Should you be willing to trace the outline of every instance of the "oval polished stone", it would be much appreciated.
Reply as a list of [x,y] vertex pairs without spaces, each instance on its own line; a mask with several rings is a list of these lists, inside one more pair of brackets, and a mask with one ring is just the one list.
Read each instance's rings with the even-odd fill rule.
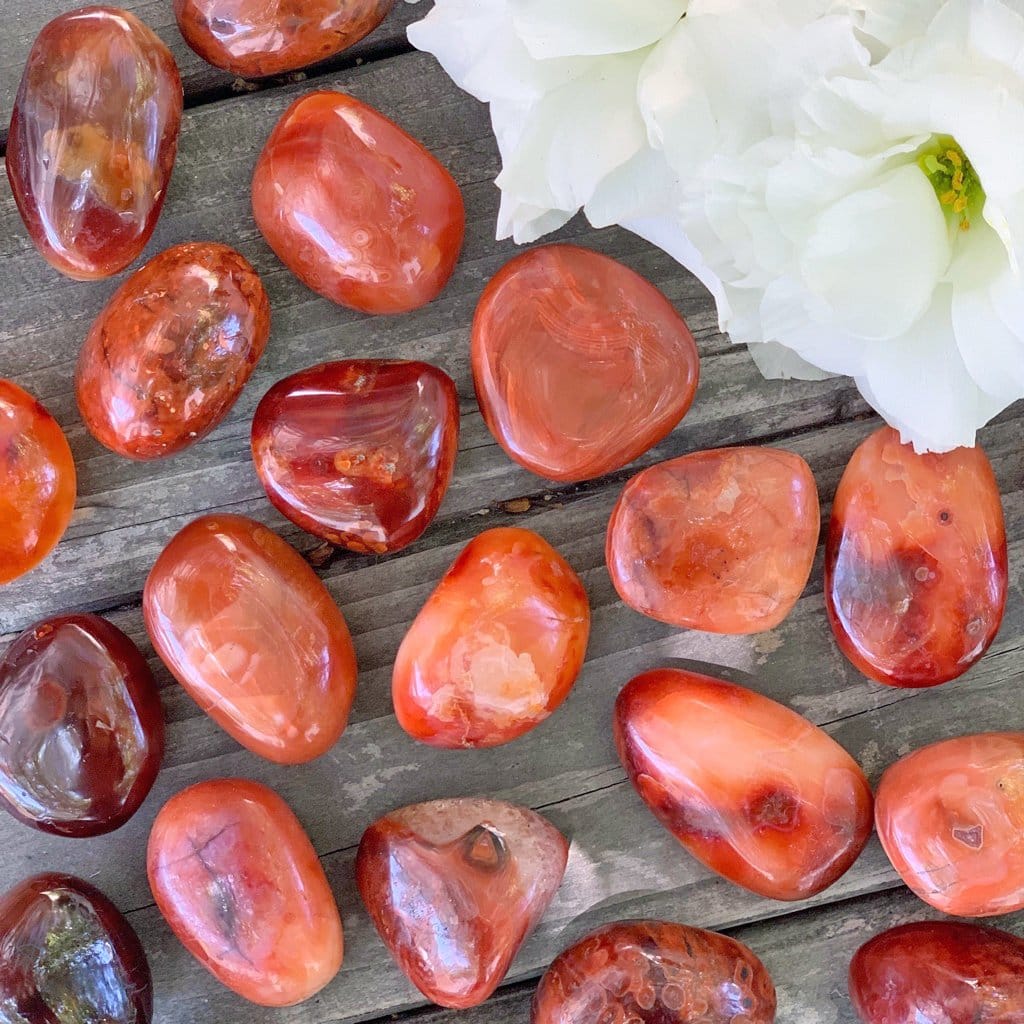
[[184,947],[224,985],[256,1004],[279,1007],[293,1005],[314,995],[335,976],[343,960],[343,933],[337,906],[318,857],[304,830],[287,804],[268,787],[247,780],[219,779],[195,784],[170,799],[157,815],[148,842],[147,873],[157,906]]
[[117,453],[133,459],[154,459],[180,452],[213,429],[230,410],[266,347],[270,324],[270,303],[257,274],[240,254],[219,243],[200,242],[177,245],[157,255],[121,285],[98,316],[80,352],[76,375],[76,398],[86,426],[103,445]]
[[252,425],[252,452],[257,472],[271,502],[286,516],[306,531],[354,551],[380,554],[401,549],[416,540],[434,518],[451,478],[458,445],[459,407],[455,385],[443,371],[424,363],[380,360],[351,360],[323,364],[295,374],[275,384],[259,404]]
[[265,526],[239,515],[212,515],[195,520],[177,533],[159,556],[144,586],[143,608],[146,626],[156,651],[179,682],[206,713],[243,746],[279,764],[310,761],[329,749],[344,731],[355,690],[357,670],[352,640],[341,612],[311,567],[296,551]]
[[683,318],[659,290],[630,269],[602,254],[566,244],[537,247],[513,259],[491,280],[480,299],[473,323],[471,348],[474,383],[483,416],[493,435],[511,458],[538,476],[560,481],[580,481],[599,477],[626,465],[668,435],[688,411],[698,385],[699,363],[695,342]]
[[879,682],[900,687],[936,686],[960,675],[984,655],[1002,621],[1008,582],[1007,549],[1000,495],[989,461],[981,448],[918,455],[890,428],[882,428],[859,446],[844,473],[834,499],[826,549],[825,592],[829,619],[841,650],[859,671]]
[[615,706],[614,731],[618,753],[635,788],[653,813],[694,857],[729,880],[760,895],[779,900],[802,900],[828,888],[855,862],[872,830],[872,795],[863,772],[847,752],[818,727],[791,710],[759,694],[729,683],[678,669],[659,669],[636,676],[621,692]]
[[805,588],[814,560],[820,528],[818,496],[814,477],[805,461],[793,453],[767,448],[747,447],[698,452],[656,465],[638,474],[627,484],[612,513],[607,534],[606,561],[614,586],[624,602],[639,612],[675,626],[727,634],[745,634],[773,629],[785,619]]
[[560,554],[535,532],[515,528],[498,528],[482,532],[464,548],[414,620],[399,649],[393,672],[393,700],[399,724],[414,738],[438,747],[488,747],[506,743],[535,727],[555,711],[566,698],[582,666],[590,628],[589,602],[581,581]]
[[179,72],[169,50],[149,28],[129,12],[112,7],[92,6],[65,13],[48,23],[38,35],[29,54],[14,105],[5,164],[15,200],[33,243],[52,266],[73,279],[95,279],[117,274],[140,254],[152,233],[166,194],[175,158],[183,101]]
[[338,54],[362,39],[378,26],[394,5],[395,0],[285,0],[271,4],[261,0],[174,0],[174,11],[180,31],[191,48],[208,63],[244,78],[256,78],[294,71]]
[[1024,909],[1024,848],[1019,840],[1024,822],[1024,732],[1007,732],[964,736],[932,744],[904,757],[886,770],[877,790],[876,825],[884,850],[906,884],[922,899],[946,914],[979,918]]
[[645,920],[614,923],[595,930],[559,955],[543,977],[532,1002],[531,1024],[594,1024],[600,1022],[652,1024],[773,1024],[777,1000],[772,980],[760,960],[744,945],[724,935],[669,922]]
[[153,1017],[153,998],[150,972],[143,948],[128,922],[104,895],[88,883],[68,875],[46,874],[27,879],[0,897],[0,1020],[14,1024],[147,1024]]
[[942,921],[909,924],[891,929],[873,938],[856,952],[849,971],[849,989],[853,1008],[864,1024],[1011,1024],[1024,1020],[1024,941],[1009,933],[956,922]]
[[10,381],[0,379],[0,584],[8,583],[33,569],[49,555],[66,530],[72,516],[77,490],[75,465],[64,433],[48,411],[31,395]]
[[418,804],[393,811],[370,826],[362,837],[356,863],[356,879],[364,902],[376,928],[402,970],[427,998],[445,1007],[466,1008],[485,1002],[505,977],[512,960],[544,914],[562,880],[569,852],[568,842],[556,828],[532,810],[490,799],[451,799]]
[[436,298],[452,274],[464,239],[465,215],[461,192],[447,170],[418,142],[376,110],[341,92],[317,91],[299,98],[288,108],[272,132],[256,164],[252,186],[253,214],[262,234],[283,263],[311,289],[337,303],[369,314],[396,314],[419,308]]
[[70,836],[96,836],[120,827],[135,813],[149,791],[159,768],[164,746],[164,722],[160,698],[148,664],[132,641],[108,621],[93,615],[83,614],[47,619],[29,628],[13,643],[0,663],[0,801],[15,817],[43,831]]

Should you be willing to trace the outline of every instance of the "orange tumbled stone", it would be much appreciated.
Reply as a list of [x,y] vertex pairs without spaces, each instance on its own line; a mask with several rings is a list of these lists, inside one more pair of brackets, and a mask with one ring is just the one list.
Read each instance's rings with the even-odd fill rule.
[[834,499],[826,549],[825,592],[828,615],[840,648],[858,670],[878,682],[901,687],[936,686],[960,675],[981,658],[993,640],[1002,621],[1008,584],[1007,547],[1000,493],[989,461],[982,448],[963,448],[942,454],[916,454],[911,446],[900,444],[897,432],[886,426],[869,437],[855,452],[842,477]]
[[307,762],[328,750],[343,733],[355,691],[357,668],[350,635],[341,612],[312,568],[293,548],[260,523],[237,515],[211,515],[195,520],[177,533],[159,556],[144,585],[143,616],[155,649],[178,681],[206,713],[242,745],[268,759],[283,763]]
[[7,172],[17,206],[34,244],[51,266],[77,280],[101,278],[117,273],[138,257],[152,233],[166,194],[175,158],[183,102],[182,87],[173,56],[160,39],[133,14],[115,7],[89,6],[60,15],[42,28],[29,54],[12,113],[6,159]]
[[287,109],[272,132],[256,164],[252,186],[253,213],[262,234],[283,263],[310,288],[334,302],[369,314],[396,314],[416,309],[437,297],[451,276],[464,239],[465,213],[460,190],[446,169],[418,142],[376,110],[345,94],[320,90],[299,98]]
[[699,369],[697,348],[685,321],[660,291],[629,268],[599,253],[566,244],[535,248],[513,259],[489,283],[478,304],[472,330],[472,370],[481,410],[488,427],[511,458],[535,474],[557,481],[580,481],[598,477],[625,466],[670,433],[688,411],[697,388]]
[[256,78],[293,71],[336,55],[360,40],[378,26],[394,5],[395,0],[283,0],[270,4],[262,0],[174,0],[174,10],[180,31],[191,48],[208,63],[244,78]]
[[942,912],[956,916],[979,917],[1008,913],[1024,908],[1024,844],[1020,841],[1024,824],[1024,731],[964,736],[932,744],[907,755],[885,771],[877,791],[876,827],[883,846],[896,871],[918,896]]
[[393,700],[398,721],[412,737],[438,747],[490,747],[513,740],[546,719],[566,698],[582,666],[589,632],[590,614],[586,592],[574,571],[555,549],[534,532],[516,528],[496,528],[480,534],[465,547],[420,611],[400,646],[393,672]]
[[0,584],[7,583],[35,568],[55,547],[69,524],[76,499],[76,473],[71,451],[61,428],[45,408],[28,393],[10,381],[0,379]]
[[224,244],[203,242],[179,244],[157,255],[119,287],[96,320],[80,352],[76,375],[76,395],[84,423],[103,445],[131,459],[152,459],[174,454],[203,437],[228,413],[265,349],[270,327],[270,304],[258,275],[242,256]]
[[816,725],[771,699],[733,684],[678,669],[659,669],[636,676],[621,692],[616,703],[614,725],[616,746],[628,775],[645,803],[691,854],[713,871],[760,895],[779,900],[803,900],[829,887],[852,865],[864,847],[872,830],[872,795],[863,772],[849,754]]
[[186,949],[224,985],[256,1004],[279,1007],[293,1005],[314,995],[337,974],[343,959],[343,930],[337,906],[317,854],[298,820],[283,799],[264,785],[240,779],[217,779],[196,784],[172,797],[157,815],[148,841],[147,862],[148,879],[158,908]]
[[788,615],[806,585],[813,564],[819,533],[819,507],[815,480],[806,462],[794,453],[768,448],[743,447],[699,452],[656,465],[638,474],[627,484],[612,513],[607,534],[606,560],[613,583],[622,600],[635,610],[672,625],[726,634],[744,634],[773,629]]

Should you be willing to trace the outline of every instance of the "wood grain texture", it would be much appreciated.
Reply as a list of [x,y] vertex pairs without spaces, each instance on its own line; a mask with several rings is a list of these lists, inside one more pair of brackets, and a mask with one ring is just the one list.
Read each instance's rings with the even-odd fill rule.
[[[80,501],[68,536],[44,567],[0,592],[0,634],[10,636],[41,616],[72,608],[102,610],[141,645],[160,681],[169,728],[165,767],[139,815],[115,835],[83,841],[43,836],[0,816],[0,889],[43,869],[69,870],[96,883],[129,913],[148,951],[156,978],[159,1020],[196,1024],[345,1022],[382,1017],[423,1005],[391,963],[358,902],[351,864],[362,831],[374,818],[404,803],[444,796],[491,794],[539,809],[573,839],[569,873],[555,904],[513,968],[508,989],[460,1022],[525,1020],[528,985],[560,949],[599,923],[630,916],[664,917],[706,927],[733,929],[764,957],[783,993],[780,1022],[852,1022],[841,977],[850,953],[892,915],[927,916],[927,908],[903,891],[875,840],[849,874],[805,911],[752,896],[699,867],[652,818],[626,781],[611,744],[610,715],[617,690],[640,670],[680,662],[752,685],[820,723],[877,778],[889,763],[916,746],[966,731],[1024,727],[1016,672],[1024,641],[1024,453],[1019,445],[1022,409],[1015,406],[982,434],[1003,490],[1011,548],[1011,587],[1006,619],[991,653],[960,680],[933,691],[899,691],[869,683],[848,665],[831,640],[822,598],[821,552],[807,591],[781,628],[755,637],[719,637],[680,631],[644,618],[619,603],[604,567],[604,532],[622,483],[639,467],[694,449],[762,440],[804,455],[816,475],[827,521],[828,503],[851,451],[876,425],[849,381],[765,383],[746,354],[716,333],[713,305],[701,287],[666,256],[622,231],[594,231],[577,219],[560,235],[615,255],[662,287],[688,319],[702,349],[702,382],[694,408],[674,433],[625,472],[590,484],[554,487],[511,464],[487,433],[474,403],[468,365],[468,329],[479,291],[516,248],[493,240],[498,161],[485,110],[453,87],[430,58],[411,53],[328,76],[321,82],[370,102],[419,137],[453,172],[465,192],[468,214],[467,248],[452,283],[436,303],[407,317],[369,319],[316,298],[277,263],[252,224],[247,193],[252,164],[272,124],[302,86],[272,89],[197,107],[186,113],[178,169],[149,254],[186,239],[216,239],[238,247],[263,276],[275,311],[269,352],[230,416],[209,438],[171,461],[129,463],[98,447],[81,426],[70,385],[78,346],[116,281],[76,285],[48,269],[27,241],[6,188],[0,194],[0,372],[36,392],[67,430],[80,471]],[[309,554],[319,547],[269,508],[251,466],[247,437],[252,410],[272,381],[317,361],[356,355],[420,358],[439,364],[455,378],[461,398],[463,425],[455,480],[435,525],[409,551],[383,559],[337,554],[316,563],[352,627],[362,673],[352,723],[337,747],[311,766],[281,767],[256,759],[215,727],[168,677],[146,639],[138,606],[141,584],[158,551],[179,527],[201,511],[226,509],[259,517]],[[291,803],[323,859],[345,918],[347,955],[341,974],[318,998],[288,1011],[259,1011],[217,985],[181,948],[153,908],[143,869],[145,838],[161,802],[189,783],[234,774],[265,781]],[[461,546],[484,527],[515,522],[537,530],[560,549],[580,574],[591,598],[595,622],[585,670],[565,706],[539,728],[507,747],[457,753],[416,745],[398,728],[390,708],[390,667],[404,631]],[[431,1024],[454,1024],[455,1015],[423,1010]]]

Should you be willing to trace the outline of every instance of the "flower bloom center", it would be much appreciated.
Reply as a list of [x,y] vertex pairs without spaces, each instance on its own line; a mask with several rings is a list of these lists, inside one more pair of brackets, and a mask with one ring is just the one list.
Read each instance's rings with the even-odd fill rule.
[[961,230],[968,231],[971,225],[971,218],[980,214],[985,202],[985,193],[978,175],[960,145],[951,136],[938,136],[918,155],[918,164],[931,183],[942,206],[954,217],[958,219]]

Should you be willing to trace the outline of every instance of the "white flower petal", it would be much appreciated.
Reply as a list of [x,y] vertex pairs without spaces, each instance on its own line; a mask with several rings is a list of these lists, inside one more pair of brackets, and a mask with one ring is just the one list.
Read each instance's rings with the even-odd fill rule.
[[748,351],[759,370],[766,379],[795,379],[813,381],[826,380],[836,375],[823,370],[802,359],[797,353],[786,347],[775,342],[749,343]]
[[507,0],[517,32],[532,56],[539,60],[568,56],[609,54],[625,52],[649,46],[667,33],[686,11],[686,0],[577,0]]
[[671,218],[678,187],[678,179],[666,162],[664,154],[645,145],[626,163],[613,170],[599,183],[584,209],[589,220],[594,227],[600,228],[643,218],[663,217]]

